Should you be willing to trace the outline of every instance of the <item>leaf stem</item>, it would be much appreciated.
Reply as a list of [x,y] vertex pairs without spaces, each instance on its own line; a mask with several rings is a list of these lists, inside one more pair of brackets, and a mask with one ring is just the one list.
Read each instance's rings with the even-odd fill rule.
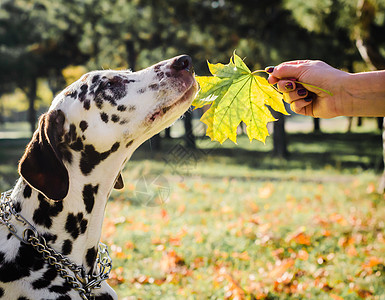
[[311,87],[309,88],[317,89],[328,94],[328,95],[333,96],[333,93],[329,91],[319,87],[309,84],[298,81],[294,81],[294,82],[302,85],[306,87]]
[[264,70],[256,70],[250,73],[253,74],[253,75],[257,73],[265,73],[269,74]]

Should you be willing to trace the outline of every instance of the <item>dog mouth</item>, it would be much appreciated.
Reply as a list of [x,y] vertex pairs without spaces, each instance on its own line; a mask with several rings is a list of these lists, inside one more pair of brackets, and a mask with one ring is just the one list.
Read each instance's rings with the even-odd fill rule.
[[166,106],[161,107],[155,110],[155,112],[151,113],[148,118],[148,122],[153,122],[157,120],[162,118],[164,116],[171,110],[187,102],[192,102],[193,98],[195,94],[198,89],[198,85],[194,78],[193,78],[191,86],[185,91],[183,95],[171,104]]

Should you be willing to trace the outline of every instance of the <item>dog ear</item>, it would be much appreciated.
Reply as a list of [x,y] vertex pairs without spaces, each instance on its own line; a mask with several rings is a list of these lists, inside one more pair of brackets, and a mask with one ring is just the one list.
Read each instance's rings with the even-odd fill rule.
[[124,188],[124,184],[123,179],[121,173],[119,173],[118,177],[116,179],[114,187],[116,189],[122,189]]
[[68,192],[69,186],[69,176],[66,168],[63,163],[61,155],[58,149],[58,146],[64,133],[64,126],[65,118],[64,113],[60,110],[45,113],[39,120],[39,125],[26,149],[24,154],[19,163],[19,173],[28,184],[43,194],[48,198],[54,200],[61,200],[65,198]]

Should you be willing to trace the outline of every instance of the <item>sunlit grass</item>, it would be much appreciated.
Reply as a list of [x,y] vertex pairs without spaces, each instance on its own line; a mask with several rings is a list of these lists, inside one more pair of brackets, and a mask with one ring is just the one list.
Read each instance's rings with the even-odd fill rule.
[[[288,136],[290,157],[286,160],[271,157],[272,139],[268,137],[266,146],[257,142],[250,144],[246,136],[239,137],[237,146],[228,141],[222,146],[201,138],[197,141],[199,152],[190,152],[181,139],[163,140],[162,151],[156,152],[148,142],[136,151],[123,172],[125,187],[123,191],[114,191],[107,207],[102,239],[110,246],[114,267],[109,281],[121,299],[368,299],[382,299],[385,288],[385,229],[385,206],[383,196],[376,193],[377,180],[381,169],[382,152],[380,134],[372,130],[361,133],[304,134],[292,133]],[[2,140],[0,142],[0,184],[3,190],[12,186],[17,176],[17,163],[28,140]]]

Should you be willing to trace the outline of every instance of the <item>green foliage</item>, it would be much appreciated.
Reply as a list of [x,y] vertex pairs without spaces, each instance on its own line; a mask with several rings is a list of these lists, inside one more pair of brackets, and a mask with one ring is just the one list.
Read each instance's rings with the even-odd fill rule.
[[[17,88],[12,93],[8,93],[4,95],[1,99],[2,111],[2,116],[10,118],[14,113],[21,112],[28,110],[28,104],[29,106],[28,100],[25,94],[21,89]],[[53,98],[53,94],[46,80],[40,79],[37,86],[37,98],[35,104],[35,108],[38,110],[47,110],[51,103]]]

